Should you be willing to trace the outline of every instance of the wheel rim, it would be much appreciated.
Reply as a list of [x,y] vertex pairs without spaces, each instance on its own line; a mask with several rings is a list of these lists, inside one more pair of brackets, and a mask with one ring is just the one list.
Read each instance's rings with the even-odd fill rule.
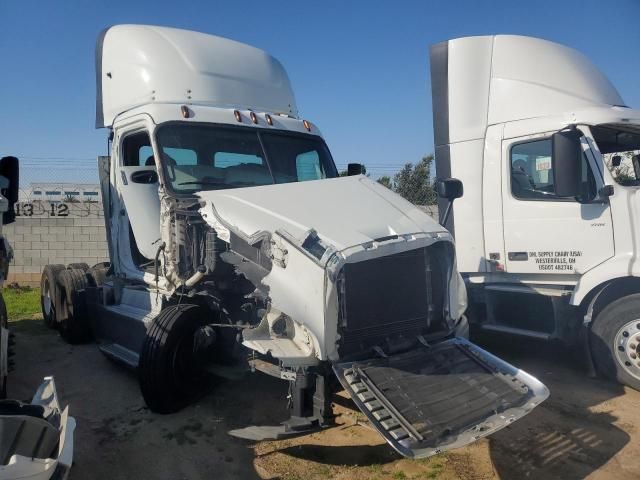
[[617,360],[624,370],[635,378],[640,379],[640,318],[627,323],[620,328],[615,336],[614,345]]
[[45,279],[44,286],[42,293],[42,300],[43,308],[45,316],[50,317],[52,310],[52,302],[50,290],[49,283],[48,279]]

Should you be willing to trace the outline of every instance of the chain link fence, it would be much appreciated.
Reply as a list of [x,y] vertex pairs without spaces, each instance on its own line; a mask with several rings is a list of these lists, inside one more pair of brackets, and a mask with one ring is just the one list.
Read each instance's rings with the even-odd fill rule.
[[79,218],[99,218],[103,216],[100,191],[97,172],[97,161],[89,159],[74,159],[52,158],[46,159],[33,157],[25,159],[20,159],[20,184],[16,214],[18,218],[62,218],[66,217]]

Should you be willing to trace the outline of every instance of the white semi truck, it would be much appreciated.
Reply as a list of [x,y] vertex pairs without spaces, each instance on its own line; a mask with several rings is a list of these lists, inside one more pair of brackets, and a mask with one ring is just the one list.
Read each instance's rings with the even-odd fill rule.
[[[458,241],[457,264],[469,290],[469,321],[488,331],[582,344],[588,353],[588,358],[601,374],[640,390],[640,111],[628,108],[612,84],[586,57],[572,49],[544,40],[519,36],[500,35],[454,39],[431,47],[431,70],[436,166],[438,178],[456,177],[464,184],[464,194],[453,206],[447,225]],[[442,212],[449,201],[442,199]]]
[[[385,439],[404,456],[424,456],[463,445],[498,430],[527,413],[547,397],[548,391],[539,381],[466,341],[466,289],[456,269],[454,244],[449,233],[414,206],[362,174],[340,178],[329,151],[316,125],[300,118],[286,72],[278,61],[261,50],[216,36],[162,27],[122,25],[106,29],[97,42],[97,128],[108,128],[112,154],[98,160],[111,265],[48,265],[41,279],[45,322],[73,343],[94,338],[104,354],[138,371],[142,394],[149,409],[161,413],[175,412],[199,396],[205,372],[218,371],[216,364],[234,364],[288,381],[291,418],[276,428],[247,427],[233,434],[256,439],[297,434],[332,424],[330,393],[338,380]],[[247,395],[261,395],[254,389],[247,389]]]

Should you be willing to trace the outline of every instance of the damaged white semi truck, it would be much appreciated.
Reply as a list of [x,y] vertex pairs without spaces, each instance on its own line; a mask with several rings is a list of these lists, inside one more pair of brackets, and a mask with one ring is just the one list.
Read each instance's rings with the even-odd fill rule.
[[536,379],[466,341],[466,290],[456,267],[452,235],[414,206],[362,174],[339,178],[330,153],[316,125],[300,118],[287,75],[279,62],[261,50],[220,37],[169,28],[123,25],[105,30],[97,44],[97,127],[110,129],[111,155],[98,159],[111,264],[92,268],[48,266],[43,273],[43,296],[50,299],[44,319],[72,342],[95,338],[104,354],[137,370],[144,400],[154,412],[173,412],[196,399],[211,365],[236,363],[289,381],[291,418],[277,428],[246,428],[234,434],[256,439],[296,434],[332,424],[330,394],[338,380],[379,432],[402,455],[419,457],[460,446],[496,431],[524,415],[546,398],[549,390]]
[[457,267],[467,282],[470,322],[487,331],[581,344],[601,374],[640,390],[640,237],[639,233],[640,157],[640,111],[626,107],[617,90],[589,59],[573,49],[541,39],[518,36],[502,35],[454,39],[431,47],[431,71],[437,175],[442,178],[456,177],[464,184],[464,196],[456,202],[446,226],[457,237]]

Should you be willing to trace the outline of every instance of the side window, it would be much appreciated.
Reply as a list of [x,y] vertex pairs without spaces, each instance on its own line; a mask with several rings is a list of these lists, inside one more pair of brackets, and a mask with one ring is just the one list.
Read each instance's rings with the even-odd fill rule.
[[153,157],[153,151],[151,145],[147,145],[140,147],[139,152],[140,165],[151,166],[155,165],[155,161]]
[[[554,201],[571,199],[560,197],[555,194],[554,175],[551,158],[552,154],[551,138],[516,144],[511,149],[510,157],[511,183],[511,190],[514,197],[523,200],[547,200]],[[596,196],[596,182],[585,155],[583,153],[582,170],[582,196],[586,200],[590,200]]]
[[149,134],[145,131],[126,136],[123,141],[121,152],[121,160],[122,166],[137,166],[154,165],[153,155],[151,145]]

